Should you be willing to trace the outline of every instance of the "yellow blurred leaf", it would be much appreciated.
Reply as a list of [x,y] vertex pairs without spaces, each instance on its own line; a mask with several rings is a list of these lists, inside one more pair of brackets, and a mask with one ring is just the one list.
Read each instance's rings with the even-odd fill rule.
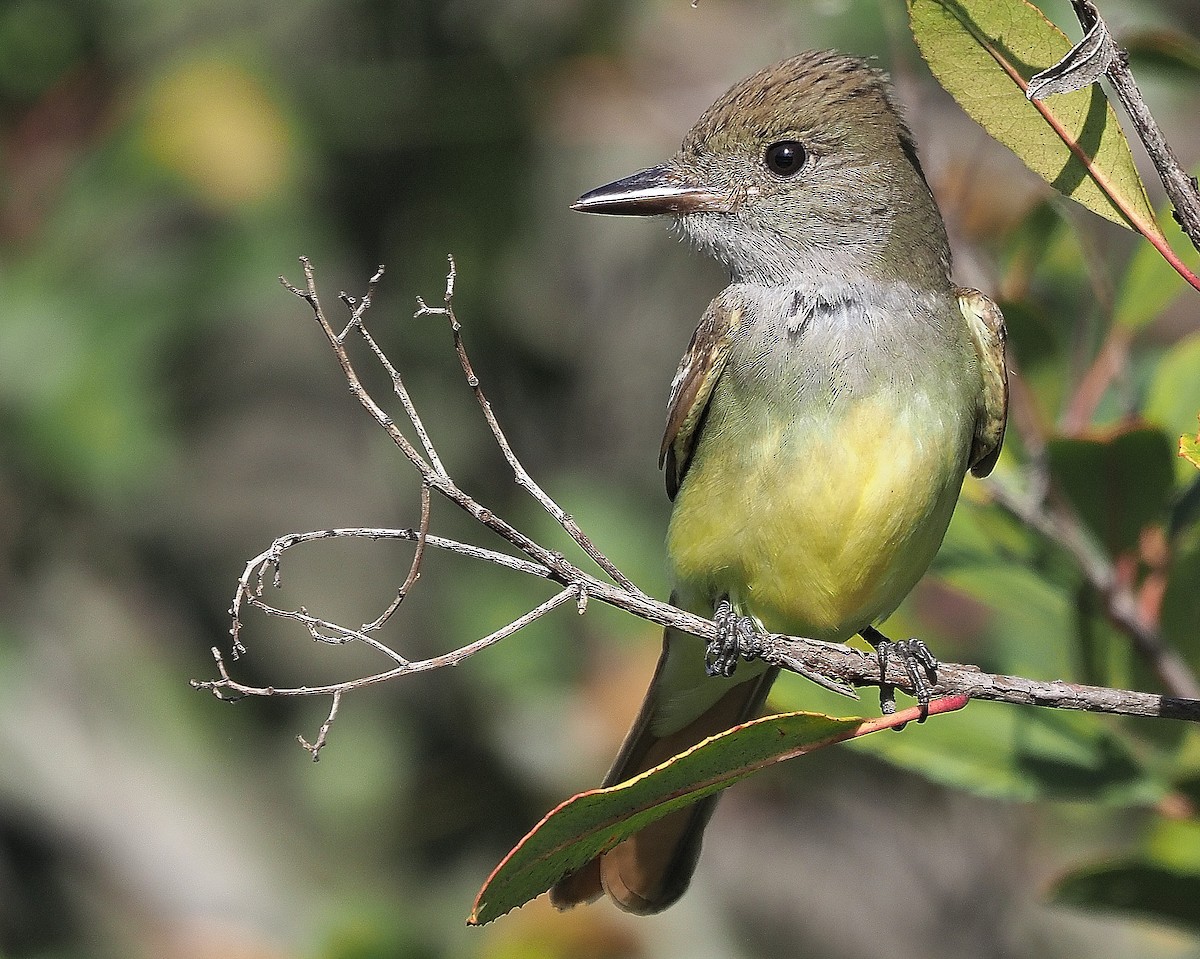
[[282,191],[289,180],[292,137],[279,108],[254,75],[243,67],[213,57],[181,63],[150,87],[142,139],[149,154],[157,163],[179,176],[205,201],[224,209],[262,200]]

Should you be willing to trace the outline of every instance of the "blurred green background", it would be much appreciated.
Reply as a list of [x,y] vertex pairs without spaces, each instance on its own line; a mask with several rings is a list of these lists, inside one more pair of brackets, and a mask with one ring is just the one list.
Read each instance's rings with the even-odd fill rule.
[[[420,503],[413,473],[352,399],[309,311],[274,279],[301,279],[297,255],[310,255],[330,315],[340,289],[359,294],[378,263],[388,265],[369,322],[408,382],[449,468],[468,491],[525,529],[553,541],[552,524],[516,490],[461,379],[443,322],[411,318],[415,296],[441,297],[448,252],[458,259],[457,309],[477,371],[524,464],[643,589],[665,596],[661,543],[669,507],[654,465],[668,383],[696,320],[724,277],[652,223],[584,218],[567,207],[584,190],[664,158],[704,107],[738,77],[802,48],[830,46],[876,56],[895,76],[956,245],[957,278],[1002,297],[1024,383],[999,478],[1018,487],[1037,457],[1024,428],[1100,444],[1135,420],[1160,438],[1131,453],[1133,474],[1159,477],[1133,526],[1167,551],[1106,543],[1139,583],[1161,575],[1163,632],[1198,669],[1196,483],[1171,446],[1200,409],[1200,300],[1136,250],[1133,236],[1055,198],[935,86],[911,43],[901,5],[860,0],[641,0],[215,0],[2,0],[0,21],[0,958],[415,957],[851,957],[1200,956],[1200,739],[1178,725],[1048,715],[984,704],[878,744],[820,754],[737,787],[720,806],[692,892],[663,916],[633,920],[605,904],[557,916],[541,900],[480,931],[463,926],[475,891],[502,854],[557,801],[598,781],[638,703],[658,649],[656,630],[607,610],[562,611],[458,668],[348,695],[318,765],[294,741],[317,734],[326,701],[252,700],[230,707],[187,685],[215,675],[209,647],[228,648],[228,605],[245,562],[285,532],[349,525],[413,525]],[[891,628],[923,635],[943,658],[1049,678],[1156,686],[1061,551],[988,506],[985,487],[970,479],[945,551]],[[448,650],[506,622],[549,594],[544,585],[435,554],[385,638],[410,657]],[[1132,45],[1142,87],[1186,165],[1200,159],[1194,26],[1195,0],[1110,0],[1103,12]],[[288,556],[277,601],[355,625],[379,615],[408,568],[406,546],[320,543]],[[382,667],[365,650],[321,646],[277,621],[249,618],[235,676],[260,685],[314,685]],[[1089,465],[1061,448],[1055,475],[1084,516],[1126,508],[1124,487],[1090,503]],[[1115,323],[1131,331],[1117,371],[1096,403],[1080,405],[1078,385]],[[855,712],[796,683],[781,689],[780,703]],[[481,539],[446,503],[434,502],[434,531]],[[1046,8],[1075,36],[1062,2]]]

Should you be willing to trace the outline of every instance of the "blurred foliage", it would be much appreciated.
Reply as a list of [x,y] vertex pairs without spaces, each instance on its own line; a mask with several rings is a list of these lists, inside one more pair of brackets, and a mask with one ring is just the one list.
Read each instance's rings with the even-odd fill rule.
[[1196,467],[1200,468],[1200,432],[1194,437],[1186,433],[1180,439],[1178,455],[1186,460]]
[[[585,221],[566,208],[583,190],[663,157],[712,98],[750,70],[802,48],[830,45],[880,57],[896,76],[956,246],[959,281],[1000,295],[1020,376],[1020,411],[998,473],[1019,484],[1049,444],[1052,476],[1135,584],[1160,589],[1163,636],[1200,672],[1198,471],[1172,451],[1200,411],[1200,308],[1127,233],[1057,199],[955,107],[928,76],[896,5],[863,0],[651,0],[299,0],[5,0],[0,18],[0,711],[0,957],[22,957],[531,957],[875,955],[886,940],[897,952],[931,956],[1197,956],[1196,924],[1174,907],[1199,875],[1200,739],[1183,727],[973,705],[958,716],[799,762],[739,786],[722,802],[695,888],[666,915],[634,921],[603,905],[556,916],[539,900],[482,931],[462,926],[476,888],[505,851],[556,801],[598,780],[637,705],[658,649],[653,629],[594,607],[583,618],[564,610],[456,669],[348,697],[318,766],[293,741],[321,725],[324,703],[259,700],[228,708],[186,686],[213,673],[209,647],[228,645],[226,609],[242,565],[280,533],[339,525],[410,525],[418,516],[414,479],[353,403],[305,308],[274,281],[311,255],[328,304],[387,263],[371,326],[406,377],[449,467],[468,490],[539,538],[554,539],[551,523],[518,494],[461,381],[443,326],[411,319],[413,296],[439,297],[448,252],[460,265],[456,305],[479,376],[528,468],[642,587],[665,596],[660,547],[668,508],[654,464],[669,376],[721,273],[649,224]],[[996,511],[972,479],[935,569],[887,628],[926,637],[941,656],[1011,673],[1157,687],[1060,549]],[[545,597],[545,586],[437,555],[390,630],[405,654],[447,650]],[[1138,80],[1186,164],[1200,153],[1187,3],[1108,0],[1103,12],[1136,37]],[[385,608],[410,559],[405,547],[319,545],[288,561],[279,600],[359,623]],[[319,646],[275,623],[251,620],[239,676],[252,683],[316,683],[376,666],[363,650]],[[780,687],[780,702],[848,712],[798,680]],[[1104,348],[1121,362],[1087,403],[1079,388]],[[436,530],[461,536],[470,524],[435,503]],[[1067,3],[1045,7],[1074,36]]]

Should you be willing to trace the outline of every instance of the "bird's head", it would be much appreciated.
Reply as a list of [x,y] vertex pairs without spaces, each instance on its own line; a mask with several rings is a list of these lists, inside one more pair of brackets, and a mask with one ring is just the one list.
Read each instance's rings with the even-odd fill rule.
[[767,283],[785,282],[793,276],[896,276],[927,271],[945,278],[950,266],[943,224],[920,168],[912,138],[897,110],[885,75],[861,59],[832,52],[807,52],[766,68],[738,83],[706,110],[685,137],[680,150],[666,162],[586,193],[572,207],[585,212],[632,215],[671,214],[682,232],[729,267],[735,279]]

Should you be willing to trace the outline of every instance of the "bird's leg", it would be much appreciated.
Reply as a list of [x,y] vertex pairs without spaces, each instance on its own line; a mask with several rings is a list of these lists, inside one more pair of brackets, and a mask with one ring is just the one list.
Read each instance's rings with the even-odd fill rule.
[[[921,709],[921,723],[926,717],[931,694],[931,684],[936,682],[939,663],[922,640],[915,638],[894,642],[873,627],[868,627],[858,633],[877,650],[882,680],[886,678],[888,658],[893,651],[899,654],[912,683],[913,693]],[[896,711],[894,687],[885,683],[880,686],[880,700],[882,712],[888,716]]]
[[749,660],[761,654],[758,626],[751,617],[739,614],[728,597],[724,595],[715,605],[713,618],[718,628],[717,636],[707,643],[705,651],[705,669],[708,676],[732,676],[739,657]]
[[[723,596],[715,605],[713,618],[718,628],[717,636],[707,643],[705,651],[705,670],[709,677],[729,677],[734,673],[739,657],[748,661],[763,657],[765,649],[762,640],[766,630],[755,617],[739,614],[728,596]],[[793,660],[786,663],[785,668],[831,691],[852,699],[859,699],[853,685],[808,668]]]

